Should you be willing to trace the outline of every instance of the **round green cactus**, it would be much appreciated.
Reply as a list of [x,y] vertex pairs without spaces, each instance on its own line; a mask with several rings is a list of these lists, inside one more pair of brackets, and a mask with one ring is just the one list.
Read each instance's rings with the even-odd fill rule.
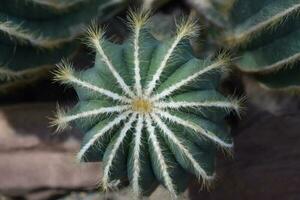
[[67,112],[59,109],[53,124],[57,125],[59,130],[64,128],[72,121],[85,132],[81,149],[77,156],[79,161],[90,162],[103,161],[103,175],[101,183],[103,189],[108,189],[117,185],[128,179],[135,195],[146,195],[159,183],[163,184],[174,198],[187,187],[190,178],[189,174],[193,174],[204,183],[210,182],[215,176],[215,155],[217,147],[229,150],[233,147],[233,142],[224,118],[228,111],[239,111],[239,101],[231,98],[226,98],[217,91],[220,75],[225,69],[228,60],[222,55],[215,61],[197,59],[194,55],[188,39],[196,34],[197,26],[193,20],[183,20],[178,25],[176,35],[163,41],[159,41],[150,34],[147,27],[149,16],[146,12],[130,13],[129,20],[133,35],[122,44],[115,44],[103,38],[104,32],[99,28],[89,28],[88,33],[88,44],[95,49],[97,54],[94,67],[84,71],[78,72],[73,70],[70,63],[63,61],[56,73],[56,80],[74,86],[79,98],[78,104],[71,110]]

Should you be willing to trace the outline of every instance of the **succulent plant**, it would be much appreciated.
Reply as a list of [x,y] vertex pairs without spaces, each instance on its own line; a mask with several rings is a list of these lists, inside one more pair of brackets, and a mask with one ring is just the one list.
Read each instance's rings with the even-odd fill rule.
[[228,60],[225,56],[219,56],[215,61],[198,59],[194,55],[188,39],[196,34],[197,30],[196,22],[190,19],[181,20],[177,25],[176,35],[161,42],[152,36],[148,29],[149,14],[145,12],[130,12],[129,17],[129,25],[132,30],[131,37],[121,44],[115,44],[105,39],[103,29],[95,27],[88,28],[88,45],[96,50],[96,59],[94,67],[80,72],[73,70],[71,63],[64,61],[55,73],[56,80],[74,87],[78,95],[79,100],[76,106],[67,112],[59,108],[53,123],[59,130],[67,127],[69,123],[75,123],[85,133],[80,151],[77,156],[78,161],[89,162],[103,161],[103,174],[101,185],[104,190],[114,187],[129,179],[133,192],[137,197],[149,194],[155,187],[159,183],[163,184],[174,198],[187,187],[190,178],[189,174],[193,174],[204,183],[208,183],[215,178],[215,154],[218,146],[229,151],[234,145],[224,118],[231,111],[238,111],[240,101],[233,98],[227,98],[217,91],[221,75],[226,68]]
[[88,24],[93,18],[100,17],[100,21],[104,21],[121,9],[126,1],[124,0],[76,0],[72,1],[64,0],[60,1],[56,0],[2,0],[0,8],[0,74],[1,84],[0,88],[7,87],[3,84],[11,84],[17,80],[24,79],[28,80],[42,73],[33,74],[34,71],[42,71],[39,68],[49,69],[49,66],[58,63],[64,57],[69,57],[75,54],[78,49],[79,43],[73,40],[83,32],[83,26]]
[[2,74],[0,72],[0,100],[7,98],[10,94],[15,94],[24,89],[28,87],[33,85],[42,78],[47,78],[49,75],[49,70],[50,72],[53,68],[53,67],[49,65],[50,66],[46,66],[38,68],[32,68],[34,69],[18,72],[7,71]]
[[228,13],[232,6],[235,0],[187,0],[187,4],[198,12],[198,14],[205,18],[207,22],[209,22],[218,27],[223,27],[223,28],[227,26],[227,19]]
[[300,79],[300,4],[299,0],[236,0],[230,13],[230,21],[232,26],[225,36],[226,45],[238,53],[239,58],[236,63],[238,67],[242,72],[251,76],[260,82],[264,87],[283,90],[292,89],[299,89]]

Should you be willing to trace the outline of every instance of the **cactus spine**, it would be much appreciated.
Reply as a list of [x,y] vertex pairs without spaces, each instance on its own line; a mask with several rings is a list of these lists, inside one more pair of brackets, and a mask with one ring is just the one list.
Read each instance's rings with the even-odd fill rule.
[[73,70],[70,63],[64,61],[55,73],[56,80],[74,87],[79,97],[79,102],[73,109],[67,112],[59,109],[56,117],[52,123],[57,126],[58,130],[63,129],[73,122],[85,132],[82,146],[77,156],[77,160],[86,162],[103,161],[103,174],[101,185],[104,190],[114,187],[128,179],[136,197],[149,194],[158,183],[164,184],[173,199],[187,187],[189,179],[188,173],[192,173],[205,183],[209,183],[215,176],[214,168],[216,147],[220,147],[228,150],[234,146],[223,117],[230,111],[239,111],[239,100],[226,98],[217,91],[220,75],[226,67],[227,59],[221,55],[215,62],[208,60],[201,60],[194,57],[188,39],[196,34],[197,26],[194,20],[183,20],[178,24],[176,36],[163,41],[158,41],[149,32],[147,26],[149,19],[149,12],[130,12],[129,17],[129,24],[132,30],[132,36],[122,44],[115,44],[104,39],[104,33],[102,29],[93,27],[88,30],[88,45],[94,48],[97,54],[94,67],[85,71],[77,72]]

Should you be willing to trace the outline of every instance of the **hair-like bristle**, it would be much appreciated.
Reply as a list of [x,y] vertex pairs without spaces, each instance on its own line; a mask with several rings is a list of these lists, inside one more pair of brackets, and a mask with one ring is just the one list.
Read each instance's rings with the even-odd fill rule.
[[64,40],[53,40],[49,38],[42,36],[39,32],[25,29],[22,25],[23,24],[16,24],[10,21],[5,21],[7,22],[1,22],[0,25],[0,30],[5,33],[12,39],[16,40],[22,44],[26,44],[29,43],[36,46],[40,48],[54,48],[59,46],[59,44]]
[[247,101],[247,96],[243,96],[238,98],[234,97],[227,97],[232,100],[231,101],[234,107],[234,110],[238,117],[241,118],[243,114],[244,114],[246,109],[245,104],[246,99]]
[[138,8],[140,9],[130,9],[128,12],[127,18],[128,24],[129,27],[134,30],[134,29],[138,28],[142,28],[143,26],[147,24],[147,23],[150,19],[151,15],[151,11],[149,10],[145,10]]
[[20,73],[12,71],[12,70],[5,68],[1,67],[0,70],[0,80],[13,80],[20,77],[21,75]]
[[57,69],[55,69],[52,73],[54,76],[53,80],[57,82],[66,83],[64,84],[69,83],[69,80],[73,77],[74,71],[72,65],[69,61],[65,60],[62,60],[61,63],[57,64]]
[[219,146],[217,146],[218,151],[221,151],[225,156],[226,157],[230,158],[228,159],[233,159],[234,157],[234,146],[233,146],[230,148],[223,148]]
[[109,191],[116,192],[120,190],[119,188],[121,184],[121,180],[114,180],[110,182],[109,183],[108,185],[104,185],[101,180],[98,184],[101,191],[102,192],[107,192]]
[[215,61],[217,64],[218,62],[220,66],[219,69],[224,73],[230,73],[232,69],[231,65],[232,61],[232,56],[230,52],[226,51],[222,52],[219,52],[221,53],[217,54]]
[[189,18],[183,17],[178,21],[180,22],[176,22],[177,30],[177,36],[181,38],[190,37],[194,37],[198,35],[200,28],[198,24],[198,22],[195,18],[191,17]]
[[54,115],[54,116],[49,118],[50,122],[50,127],[56,127],[55,132],[55,133],[59,133],[66,129],[68,127],[68,123],[64,120],[63,119],[66,114],[66,111],[59,106],[59,104],[58,103],[56,107],[56,111]]
[[295,4],[295,5],[281,12],[276,13],[276,15],[272,16],[264,21],[263,21],[240,33],[231,33],[233,32],[228,33],[224,40],[231,48],[245,47],[250,44],[252,40],[258,38],[262,33],[266,31],[273,32],[290,18],[295,13],[300,14],[300,6],[299,4]]
[[83,42],[89,47],[93,49],[95,49],[95,46],[102,41],[105,33],[105,28],[100,26],[97,22],[98,21],[93,20],[89,26],[85,27],[86,31],[85,37],[83,38]]
[[37,80],[38,78],[48,76],[49,71],[55,67],[51,65],[44,65],[46,66],[41,66],[37,68],[31,68],[19,71],[14,71],[5,67],[0,67],[0,81],[25,81],[30,79],[31,80]]
[[15,39],[22,43],[26,43],[27,40],[31,41],[34,40],[38,40],[38,38],[36,35],[21,27],[21,24],[16,24],[10,21],[0,22],[0,30],[8,35],[11,39]]
[[198,179],[198,181],[200,184],[200,188],[201,190],[205,190],[208,191],[208,192],[213,190],[217,181],[218,181],[218,177],[216,173],[215,173],[211,176],[214,178],[208,179]]
[[224,51],[220,52],[217,56],[217,60],[222,60],[225,64],[226,62],[226,65],[230,64],[230,63],[232,60],[232,56],[231,52],[227,51]]

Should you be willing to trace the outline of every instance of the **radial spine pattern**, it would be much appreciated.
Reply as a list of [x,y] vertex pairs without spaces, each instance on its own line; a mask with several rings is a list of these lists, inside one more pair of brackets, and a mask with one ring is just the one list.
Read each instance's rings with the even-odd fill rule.
[[147,31],[147,23],[149,19],[149,14],[144,12],[130,12],[129,17],[129,24],[132,30],[132,36],[121,45],[112,43],[103,38],[103,31],[99,28],[93,27],[88,30],[88,43],[97,53],[94,67],[80,73],[73,70],[70,63],[64,61],[55,73],[57,80],[73,86],[77,92],[79,99],[77,106],[67,113],[61,110],[57,111],[57,116],[53,123],[58,125],[58,129],[64,128],[71,122],[75,122],[85,133],[81,149],[77,156],[78,160],[88,162],[103,161],[103,174],[101,185],[105,190],[115,186],[128,179],[136,196],[147,195],[159,183],[163,184],[174,198],[188,186],[189,174],[193,174],[205,183],[213,179],[215,175],[214,168],[216,147],[231,149],[233,145],[228,129],[224,122],[224,116],[231,110],[238,111],[240,101],[226,98],[216,91],[219,83],[220,75],[223,71],[227,61],[221,56],[214,62],[207,60],[201,60],[194,57],[188,39],[196,34],[197,28],[196,23],[191,20],[182,20],[178,25],[177,32],[174,37],[164,41],[158,41]]

